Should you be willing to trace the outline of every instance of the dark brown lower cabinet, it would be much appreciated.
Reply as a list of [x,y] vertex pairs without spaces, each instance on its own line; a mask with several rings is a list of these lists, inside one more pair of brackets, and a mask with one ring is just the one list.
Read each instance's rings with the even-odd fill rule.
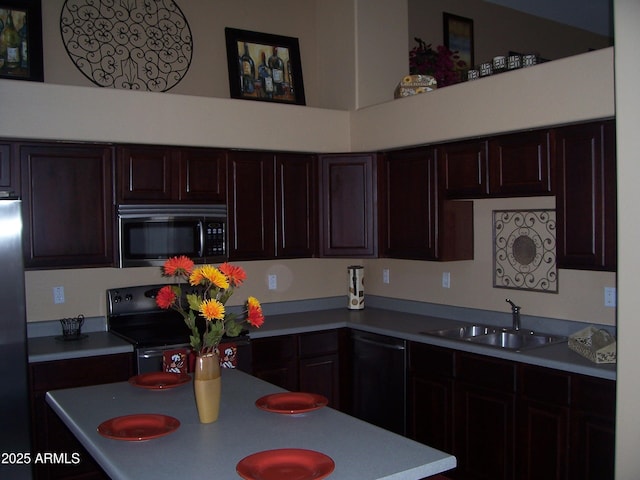
[[573,406],[571,413],[571,449],[570,462],[572,470],[571,478],[590,480],[614,479],[615,431],[615,403],[616,399],[615,382],[586,376],[576,376],[572,378]]
[[60,454],[65,453],[70,456],[74,453],[79,453],[81,461],[77,464],[42,464],[34,465],[34,475],[36,479],[95,480],[109,478],[45,401],[46,391],[58,389],[93,385],[128,380],[134,373],[133,353],[102,356],[34,363],[29,365],[30,385],[31,391],[33,455],[48,452]]
[[614,479],[615,417],[615,381],[603,379],[432,346],[409,341],[409,423],[408,430],[410,438],[457,456],[457,468],[446,476],[457,479],[502,479],[533,480]]
[[519,372],[518,435],[519,442],[516,442],[516,459],[518,467],[518,478],[523,480],[548,479],[568,479],[569,467],[570,410],[571,376],[565,372],[528,365],[521,365]]
[[341,352],[345,352],[346,332],[343,328],[324,331],[269,337],[252,340],[253,375],[259,378],[291,391],[302,391],[324,395],[332,408],[343,409],[345,401],[340,393],[346,390],[343,386],[346,377],[343,373],[345,366],[341,359]]
[[516,397],[515,392],[515,364],[507,361],[459,352],[456,358],[456,380],[454,388],[454,454],[458,461],[455,478],[505,480],[514,478],[514,453]]
[[454,354],[453,350],[410,342],[408,362],[409,369],[407,398],[409,403],[408,408],[408,424],[407,428],[408,436],[417,441],[443,451],[452,453],[453,449],[453,359]]

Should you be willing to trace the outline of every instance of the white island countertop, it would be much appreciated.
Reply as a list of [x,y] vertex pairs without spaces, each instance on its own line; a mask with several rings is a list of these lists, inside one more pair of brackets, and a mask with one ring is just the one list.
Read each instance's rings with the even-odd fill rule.
[[[359,420],[328,407],[297,415],[285,415],[264,411],[255,407],[255,401],[262,396],[284,390],[239,371],[223,369],[220,418],[213,424],[201,424],[198,419],[194,398],[192,382],[172,389],[156,391],[139,388],[124,382],[47,392],[47,402],[112,479],[141,479],[212,478],[229,479],[240,478],[236,472],[236,464],[246,456],[262,451],[283,448],[298,448],[318,451],[332,458],[336,468],[329,478],[339,480],[396,479],[417,480],[455,468],[455,457]],[[176,418],[182,423],[177,430],[165,436],[145,441],[124,441],[105,438],[97,432],[98,424],[117,416],[143,413],[165,414]]]

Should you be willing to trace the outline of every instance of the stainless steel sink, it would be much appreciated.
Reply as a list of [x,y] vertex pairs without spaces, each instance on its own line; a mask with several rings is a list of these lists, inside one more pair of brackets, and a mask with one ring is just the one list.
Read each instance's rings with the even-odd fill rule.
[[483,336],[497,331],[497,327],[490,327],[482,325],[468,325],[424,332],[420,332],[427,335],[439,336],[451,339],[458,339],[462,340],[472,338],[472,337]]
[[528,330],[514,330],[476,324],[472,324],[455,327],[421,332],[422,334],[473,343],[514,351],[520,351],[563,342],[567,340],[566,337],[545,334],[535,332]]
[[556,336],[544,334],[540,334],[530,331],[514,331],[509,330],[491,333],[469,339],[471,342],[511,350],[520,351],[561,342],[566,341],[565,337]]

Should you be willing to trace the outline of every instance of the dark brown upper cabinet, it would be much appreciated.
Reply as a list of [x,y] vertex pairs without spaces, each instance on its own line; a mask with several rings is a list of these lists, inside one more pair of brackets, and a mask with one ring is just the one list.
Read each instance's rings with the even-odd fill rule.
[[456,142],[437,146],[440,165],[440,182],[445,197],[450,199],[547,195],[553,194],[553,162],[551,133],[549,129],[498,136],[480,140]]
[[557,168],[557,196],[556,198],[558,267],[563,268],[616,271],[616,177],[615,122],[605,121],[559,128],[555,130],[555,145]]
[[113,150],[110,146],[75,144],[27,144],[19,146],[21,167],[24,230],[23,239],[25,268],[41,268],[90,267],[114,265],[113,242],[114,208],[113,203]]
[[433,260],[460,260],[473,258],[473,203],[466,201],[442,201],[438,185],[436,150],[430,146],[421,148],[389,152],[383,156],[379,194],[380,207],[381,255],[394,258]]
[[539,131],[526,132],[496,137],[489,140],[489,196],[518,196],[551,195],[553,191],[553,162],[551,133],[548,129]]
[[365,154],[319,155],[320,174],[320,255],[330,257],[376,257],[378,252],[377,231],[377,154]]
[[228,153],[228,224],[229,258],[233,260],[244,260],[273,258],[275,249],[274,172],[274,157],[273,153],[233,151]]
[[316,244],[315,181],[315,160],[313,155],[242,151],[233,151],[228,153],[228,210],[229,256],[234,260],[306,257],[313,256]]
[[179,201],[198,203],[226,203],[226,151],[216,149],[141,145],[119,146],[117,156],[117,195],[119,203],[163,203]]
[[316,253],[317,223],[316,201],[317,193],[316,157],[312,155],[288,153],[279,153],[275,155],[276,215],[276,257],[282,258],[311,257]]
[[450,199],[486,197],[489,193],[488,168],[488,143],[485,139],[478,141],[469,141],[438,145],[437,150],[439,169],[439,184],[445,197]]

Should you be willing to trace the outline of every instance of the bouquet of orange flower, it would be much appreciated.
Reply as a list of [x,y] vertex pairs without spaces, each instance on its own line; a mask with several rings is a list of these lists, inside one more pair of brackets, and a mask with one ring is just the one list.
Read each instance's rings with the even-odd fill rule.
[[[246,273],[242,268],[225,262],[218,267],[210,265],[195,266],[193,261],[185,256],[168,258],[163,267],[163,276],[175,278],[178,283],[162,287],[156,297],[156,302],[159,307],[165,309],[172,308],[180,313],[191,332],[190,343],[195,352],[201,355],[214,352],[224,334],[230,337],[238,336],[242,329],[242,324],[247,323],[255,327],[259,327],[265,322],[260,302],[254,297],[248,297],[245,311],[241,313],[247,317],[239,319],[237,314],[225,312],[225,304],[234,292],[235,288],[240,286],[246,278]],[[188,283],[194,289],[183,296],[181,284]],[[204,318],[204,327],[199,327],[198,316]]]

